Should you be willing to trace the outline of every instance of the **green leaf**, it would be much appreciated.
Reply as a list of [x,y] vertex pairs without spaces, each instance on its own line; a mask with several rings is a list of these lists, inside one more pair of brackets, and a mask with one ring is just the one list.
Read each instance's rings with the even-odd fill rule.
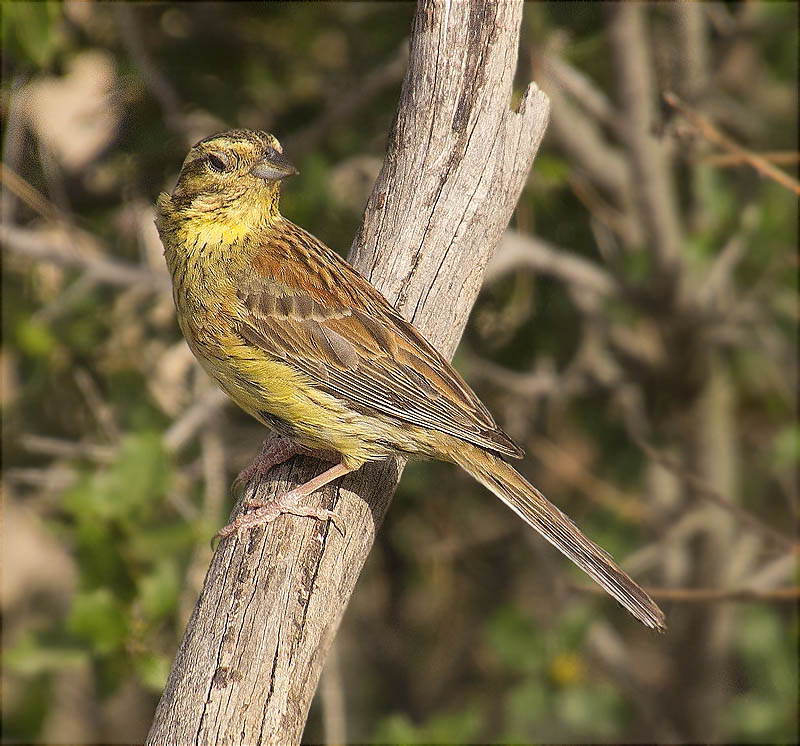
[[86,651],[66,646],[51,645],[39,642],[32,636],[25,636],[11,647],[6,649],[2,655],[3,664],[9,670],[29,678],[47,672],[60,671],[79,668],[87,664],[88,658]]
[[139,599],[141,603],[142,610],[148,619],[153,620],[165,616],[175,609],[180,589],[180,579],[176,563],[171,558],[166,558],[159,561],[151,573],[141,580],[139,587]]
[[545,662],[546,652],[543,636],[535,628],[532,622],[515,607],[508,606],[496,613],[487,626],[487,635],[490,648],[503,664],[513,670],[542,671]]
[[127,436],[124,440],[118,457],[107,474],[104,488],[116,507],[119,517],[139,513],[149,504],[160,501],[166,491],[171,471],[168,458],[163,446],[163,442],[160,433],[146,431]]
[[405,714],[394,713],[382,719],[379,723],[372,741],[376,743],[397,744],[408,744],[421,742],[421,735],[419,730]]
[[769,734],[775,733],[776,725],[780,723],[783,718],[782,703],[775,698],[751,693],[734,697],[728,705],[725,717],[733,731],[740,737],[756,740],[769,739]]
[[149,507],[162,501],[171,475],[171,466],[160,435],[150,431],[143,431],[126,436],[114,461],[109,467],[82,480],[65,493],[64,507],[82,522],[92,524],[116,521],[124,524],[141,517]]
[[19,322],[16,331],[16,341],[21,351],[33,357],[42,358],[48,357],[52,352],[56,345],[56,340],[51,331],[47,326],[29,318]]
[[568,181],[571,169],[568,163],[562,158],[549,154],[544,153],[537,157],[533,173],[537,186],[545,188],[555,188],[565,185]]
[[39,69],[48,67],[55,56],[65,44],[65,38],[61,28],[62,5],[57,2],[3,2],[2,10],[3,18],[2,28],[3,46],[13,58],[28,62]]
[[75,598],[67,620],[67,627],[72,634],[89,643],[96,653],[105,654],[121,649],[128,633],[128,625],[126,616],[108,588],[100,588],[95,590],[78,594]]
[[208,525],[191,523],[181,519],[175,522],[149,526],[146,531],[140,531],[128,537],[128,545],[132,557],[142,561],[149,561],[154,557],[162,555],[174,555],[182,553],[188,548],[193,547],[198,540],[208,542],[218,527]]
[[406,715],[395,713],[383,719],[376,730],[373,741],[377,743],[405,744],[426,743],[444,744],[455,743],[477,743],[482,719],[478,708],[468,707],[461,711],[448,713],[436,716],[419,726],[415,726]]
[[794,467],[800,463],[800,425],[794,423],[778,431],[773,440],[771,457],[772,462],[776,468]]
[[152,654],[148,654],[134,658],[134,664],[138,677],[147,688],[156,694],[162,692],[170,670],[171,661],[167,656]]
[[624,706],[618,692],[609,685],[587,684],[563,689],[557,696],[556,710],[560,719],[575,732],[593,740],[598,739],[610,739],[618,735],[620,726],[624,721],[623,714]]
[[535,675],[526,679],[519,685],[513,688],[506,699],[506,708],[508,728],[508,737],[503,740],[514,741],[524,741],[529,739],[531,734],[536,733],[538,725],[548,720],[550,710],[552,706],[552,699],[548,690],[544,685],[541,676]]
[[475,743],[478,739],[482,721],[481,715],[476,707],[467,707],[461,711],[443,714],[430,719],[427,724],[425,730],[426,740],[433,743]]

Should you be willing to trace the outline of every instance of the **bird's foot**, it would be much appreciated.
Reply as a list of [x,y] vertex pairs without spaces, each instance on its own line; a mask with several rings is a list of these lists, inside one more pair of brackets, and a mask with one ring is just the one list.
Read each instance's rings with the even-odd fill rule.
[[233,488],[238,489],[242,488],[255,478],[259,479],[265,476],[275,467],[287,461],[297,455],[306,455],[325,461],[334,462],[339,460],[339,455],[331,451],[315,450],[302,445],[291,438],[276,436],[266,438],[263,443],[259,454],[251,465],[239,473],[233,483]]
[[285,513],[314,518],[323,521],[332,521],[342,535],[346,536],[346,527],[340,515],[333,511],[323,508],[304,504],[304,499],[330,482],[353,470],[339,463],[307,482],[270,501],[250,501],[245,506],[245,510],[213,537],[222,540],[235,533],[238,537],[245,531],[257,526],[268,525],[280,515]]
[[249,510],[239,515],[230,523],[221,529],[214,538],[222,540],[235,533],[240,536],[245,532],[255,527],[267,525],[275,520],[280,515],[286,513],[306,517],[310,517],[322,521],[332,521],[343,536],[346,530],[342,518],[335,512],[324,508],[300,504],[291,499],[291,492],[270,501],[248,506]]

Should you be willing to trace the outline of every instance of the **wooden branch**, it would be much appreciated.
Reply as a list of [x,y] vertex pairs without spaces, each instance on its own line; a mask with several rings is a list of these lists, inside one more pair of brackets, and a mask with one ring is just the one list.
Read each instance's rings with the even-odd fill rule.
[[[351,261],[448,356],[453,353],[481,283],[484,268],[513,211],[547,123],[548,101],[534,84],[526,90],[517,114],[509,109],[523,2],[475,0],[447,3],[424,0],[418,6],[412,31],[409,64],[385,160],[351,252]],[[327,652],[397,483],[402,465],[394,460],[369,466],[314,496],[312,501],[335,509],[346,522],[347,535],[314,520],[283,515],[266,529],[222,542],[214,556],[200,598],[189,623],[147,739],[147,744],[298,743]],[[295,458],[259,485],[250,485],[262,500],[320,473],[319,462]]]
[[618,295],[622,292],[615,277],[599,266],[574,253],[557,247],[540,238],[520,233],[509,228],[505,233],[497,251],[486,270],[485,279],[489,282],[511,271],[523,268],[528,268],[540,274],[547,275],[557,278],[578,290],[595,294],[604,298],[613,295]]
[[[791,586],[768,589],[748,588],[663,588],[650,586],[647,590],[650,595],[662,602],[707,604],[723,602],[784,602],[797,603],[800,599],[800,586]],[[595,595],[603,595],[603,589],[595,585],[582,583],[570,583],[570,588]]]
[[649,248],[660,274],[659,278],[666,286],[673,285],[680,290],[683,273],[681,251],[683,242],[680,219],[670,167],[664,146],[652,132],[656,119],[656,87],[646,21],[646,6],[635,3],[620,3],[607,5],[609,20],[609,39],[618,80],[622,106],[621,118],[626,130],[625,146],[629,152],[635,189],[634,196],[642,224],[646,229]]
[[[615,206],[626,212],[633,199],[634,189],[629,165],[621,152],[609,144],[597,124],[580,108],[572,104],[559,80],[553,74],[553,68],[548,59],[540,55],[534,55],[532,67],[551,101],[552,112],[550,136],[567,155],[572,166],[582,169],[614,200]],[[617,129],[621,127],[618,116]]]
[[762,155],[742,147],[715,127],[710,120],[684,103],[675,93],[669,91],[663,94],[664,100],[672,107],[680,111],[687,120],[710,142],[728,151],[729,156],[748,164],[763,177],[770,179],[796,194],[800,195],[800,182],[792,176],[777,168],[766,158]]
[[166,293],[170,291],[168,278],[149,269],[145,266],[110,258],[104,250],[99,249],[95,237],[85,231],[75,230],[71,231],[21,228],[13,225],[1,225],[0,230],[0,243],[9,254],[19,256],[29,260],[50,262],[57,265],[80,270],[96,282],[125,287],[140,285],[150,287],[156,292]]
[[730,498],[721,493],[701,477],[685,468],[679,461],[655,448],[633,427],[628,427],[629,433],[638,447],[642,450],[649,459],[673,473],[700,497],[736,516],[740,524],[748,527],[795,554],[800,556],[800,543],[793,537],[767,524],[760,518],[739,505]]

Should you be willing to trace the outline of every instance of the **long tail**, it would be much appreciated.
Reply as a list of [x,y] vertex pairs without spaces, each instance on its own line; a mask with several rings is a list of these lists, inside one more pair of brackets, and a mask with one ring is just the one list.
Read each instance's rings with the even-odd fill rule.
[[644,625],[662,631],[666,628],[663,613],[645,591],[617,566],[609,554],[585,536],[567,516],[551,503],[512,467],[501,459],[475,446],[462,444],[457,452],[451,454],[452,459],[498,497],[533,528],[592,578]]

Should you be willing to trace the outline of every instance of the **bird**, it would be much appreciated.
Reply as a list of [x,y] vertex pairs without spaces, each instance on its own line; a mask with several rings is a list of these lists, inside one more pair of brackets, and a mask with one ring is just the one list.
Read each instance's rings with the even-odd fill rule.
[[586,573],[644,625],[663,632],[665,616],[648,594],[614,562],[610,555],[583,534],[572,521],[506,461],[523,457],[524,451],[498,426],[489,411],[456,370],[390,302],[346,261],[311,234],[282,215],[278,207],[282,180],[298,173],[275,136],[259,130],[233,129],[205,138],[191,148],[182,165],[172,194],[161,192],[156,201],[156,221],[171,279],[179,327],[198,362],[236,404],[275,433],[275,439],[267,441],[252,469],[260,473],[298,453],[316,455],[334,463],[312,480],[266,503],[253,503],[218,535],[223,538],[291,513],[333,522],[345,530],[337,513],[305,504],[312,492],[370,462],[398,456],[408,459],[435,459],[459,465]]

